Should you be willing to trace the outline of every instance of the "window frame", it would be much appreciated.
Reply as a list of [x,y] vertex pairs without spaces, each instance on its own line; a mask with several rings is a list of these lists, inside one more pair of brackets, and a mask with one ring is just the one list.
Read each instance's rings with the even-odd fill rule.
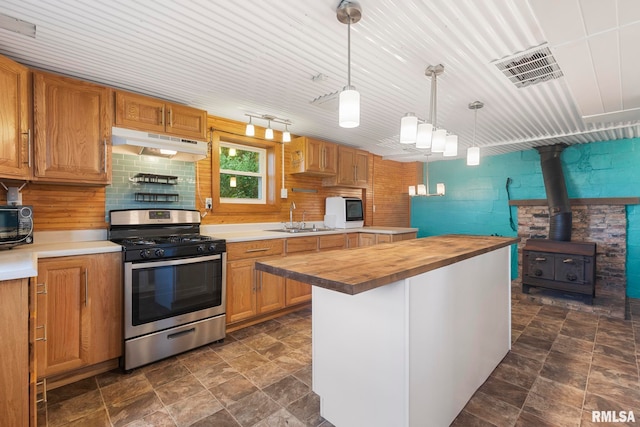
[[219,169],[218,178],[220,179],[221,174],[240,176],[256,177],[260,178],[260,183],[258,191],[259,197],[256,199],[220,197],[220,204],[234,204],[232,203],[257,205],[266,204],[267,184],[267,150],[264,148],[230,142],[226,140],[220,140],[218,148],[218,154],[221,148],[226,147],[244,151],[257,152],[259,155],[259,172],[250,172],[227,169]]
[[[280,199],[277,195],[277,178],[282,170],[281,156],[279,154],[282,145],[274,141],[263,140],[215,130],[211,134],[211,190],[213,198],[213,213],[237,213],[275,213],[280,211]],[[266,203],[231,203],[221,202],[220,193],[220,148],[221,140],[226,143],[249,147],[260,148],[266,150],[265,160],[266,166],[265,174],[266,178],[264,199]]]

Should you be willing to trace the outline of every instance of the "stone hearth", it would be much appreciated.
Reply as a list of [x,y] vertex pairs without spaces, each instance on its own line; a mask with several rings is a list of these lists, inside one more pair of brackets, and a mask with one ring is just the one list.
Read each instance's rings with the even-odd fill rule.
[[572,234],[572,241],[595,242],[597,246],[596,261],[596,296],[592,306],[586,296],[539,288],[531,288],[530,294],[523,294],[521,281],[522,273],[522,250],[528,238],[547,239],[549,230],[549,215],[545,200],[538,201],[515,201],[511,203],[518,206],[518,236],[522,239],[518,246],[519,277],[512,281],[512,294],[514,298],[535,301],[545,304],[565,307],[580,311],[596,313],[611,317],[624,319],[626,302],[626,217],[625,204],[578,204],[573,201],[571,206],[573,219]]

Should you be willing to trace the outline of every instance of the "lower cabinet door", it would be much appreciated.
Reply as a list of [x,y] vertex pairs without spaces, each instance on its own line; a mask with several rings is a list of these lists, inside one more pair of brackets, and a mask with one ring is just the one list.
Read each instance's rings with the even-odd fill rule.
[[286,279],[286,296],[285,298],[287,306],[305,302],[310,301],[312,296],[310,295],[312,294],[311,285],[296,280],[290,279]]
[[38,377],[42,378],[72,370],[88,365],[89,361],[89,321],[86,296],[86,284],[89,265],[84,257],[66,257],[43,260],[38,263],[38,276],[37,280],[38,298],[36,328],[36,358]]
[[254,264],[255,260],[242,260],[242,261],[227,262],[227,271],[226,314],[227,323],[231,323],[249,318],[257,314],[256,299],[256,285]]
[[285,306],[285,281],[284,277],[278,276],[263,272],[257,272],[256,277],[259,282],[258,285],[257,299],[258,313],[264,313],[282,308]]

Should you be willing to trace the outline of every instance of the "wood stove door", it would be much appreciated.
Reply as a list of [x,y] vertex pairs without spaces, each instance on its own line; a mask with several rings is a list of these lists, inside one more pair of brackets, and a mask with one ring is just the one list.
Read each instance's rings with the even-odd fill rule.
[[524,275],[527,276],[542,279],[554,280],[554,269],[555,265],[553,256],[548,253],[531,251],[525,251],[524,256],[524,268],[525,266]]
[[559,254],[555,256],[555,280],[581,284],[585,283],[585,259],[581,256]]

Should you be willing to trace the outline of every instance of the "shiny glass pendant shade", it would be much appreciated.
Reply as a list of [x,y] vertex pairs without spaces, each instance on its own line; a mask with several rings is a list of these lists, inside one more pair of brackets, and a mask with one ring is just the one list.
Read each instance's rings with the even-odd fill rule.
[[352,86],[348,86],[340,93],[339,100],[339,123],[340,127],[349,128],[359,127],[360,118],[360,93]]
[[480,161],[480,148],[478,147],[471,147],[467,149],[467,165],[472,166],[474,166],[479,165]]
[[433,126],[429,123],[422,123],[417,126],[416,148],[426,149],[431,148],[433,131]]
[[433,153],[444,153],[445,149],[446,141],[446,129],[438,129],[433,132],[432,145],[431,149]]
[[412,113],[407,113],[401,120],[400,139],[400,143],[407,144],[411,144],[416,142],[416,139],[418,127],[418,118]]
[[415,196],[416,194],[416,186],[412,186],[414,185],[408,187],[408,192],[409,196]]
[[456,135],[447,135],[445,141],[445,151],[443,152],[443,156],[446,157],[453,157],[457,156],[458,152],[458,136]]
[[255,136],[255,128],[253,124],[251,123],[251,119],[250,117],[250,122],[246,125],[245,134],[247,136],[251,136],[251,137]]
[[270,125],[270,120],[268,126],[268,127],[265,131],[265,139],[270,140],[271,140],[274,138],[274,134],[273,130]]
[[282,134],[282,142],[286,143],[291,141],[291,135],[289,131],[288,130],[288,125],[285,124],[285,130]]
[[445,184],[443,183],[437,183],[436,188],[436,194],[444,196],[445,194]]

